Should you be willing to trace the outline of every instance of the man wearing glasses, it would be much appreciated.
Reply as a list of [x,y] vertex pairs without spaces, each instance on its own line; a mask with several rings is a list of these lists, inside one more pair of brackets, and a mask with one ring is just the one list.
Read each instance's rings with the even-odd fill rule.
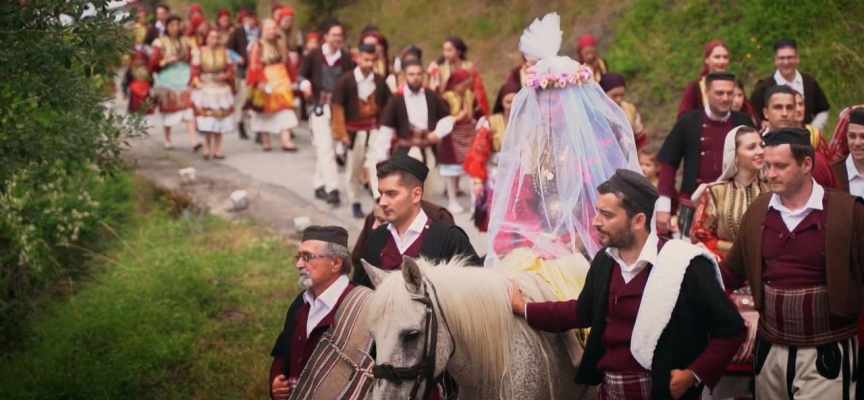
[[296,266],[298,270],[299,282],[306,290],[297,296],[289,308],[284,326],[271,353],[273,359],[270,370],[270,393],[272,398],[277,400],[289,398],[303,370],[316,348],[323,334],[333,325],[336,312],[343,301],[356,286],[349,281],[348,275],[352,265],[349,251],[347,247],[348,233],[344,228],[333,226],[310,226],[304,231],[302,241],[296,256]]
[[[816,80],[810,75],[799,72],[797,68],[800,59],[797,48],[797,42],[793,39],[787,38],[776,41],[774,45],[774,63],[776,70],[773,75],[759,81],[753,89],[750,100],[754,109],[758,114],[767,106],[764,99],[767,89],[777,85],[786,85],[803,94],[805,105],[804,123],[809,124],[821,130],[825,127],[828,118],[829,104],[826,96]],[[759,115],[763,120],[767,117]]]

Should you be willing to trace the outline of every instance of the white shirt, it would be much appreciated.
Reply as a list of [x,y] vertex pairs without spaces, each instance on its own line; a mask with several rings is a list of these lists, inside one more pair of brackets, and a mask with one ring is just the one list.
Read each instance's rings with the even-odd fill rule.
[[157,29],[158,31],[160,36],[165,34],[165,28],[166,28],[163,22],[159,20],[157,20],[154,25]]
[[387,226],[397,247],[401,255],[404,254],[407,249],[416,241],[427,227],[428,217],[422,209],[405,232],[403,237],[400,238],[397,229],[392,223]]
[[807,202],[803,208],[798,210],[791,210],[782,204],[780,197],[776,194],[773,194],[769,203],[769,208],[773,208],[779,212],[788,230],[792,231],[814,210],[823,210],[823,200],[825,189],[814,180],[812,180],[813,188]]
[[704,109],[705,113],[709,120],[716,122],[718,122],[725,123],[731,116],[731,110],[726,113],[723,117],[718,120],[719,119],[716,119],[712,113],[708,104],[704,104]]
[[778,69],[776,70],[774,76],[777,85],[787,85],[795,90],[803,96],[805,95],[804,92],[803,78],[799,71],[795,70],[795,76],[791,82],[786,80],[781,74]]
[[864,197],[864,175],[860,174],[857,169],[851,156],[851,155],[847,157],[846,163],[847,173],[849,178],[849,182],[850,194],[860,197]]
[[358,89],[358,98],[361,100],[366,101],[375,90],[374,72],[370,72],[365,78],[359,66],[354,69],[354,76],[357,83]]
[[322,51],[328,66],[333,66],[337,61],[341,59],[342,56],[341,49],[337,49],[334,53],[326,42],[322,46]]
[[[411,125],[425,129],[428,125],[428,106],[426,100],[426,96],[425,89],[421,89],[416,93],[412,92],[406,84],[403,88],[403,96],[405,101],[409,122]],[[388,158],[392,140],[396,127],[381,125],[377,139],[376,147],[378,150],[378,159],[382,161]],[[446,137],[452,130],[455,122],[452,116],[449,115],[437,121],[433,132],[440,139]]]
[[658,255],[658,249],[659,239],[656,234],[650,233],[637,259],[633,264],[627,265],[620,257],[618,248],[606,248],[606,252],[620,267],[625,283],[628,283],[637,275],[649,264],[656,264]]
[[310,310],[307,319],[306,328],[307,338],[318,324],[333,310],[342,294],[348,286],[350,282],[347,276],[343,274],[317,298],[314,298],[311,290],[304,291],[303,299],[305,303],[310,305]]

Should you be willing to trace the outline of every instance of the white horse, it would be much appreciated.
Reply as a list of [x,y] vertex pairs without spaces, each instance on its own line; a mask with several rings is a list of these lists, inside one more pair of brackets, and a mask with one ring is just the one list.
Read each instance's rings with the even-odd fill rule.
[[459,398],[476,400],[493,399],[566,399],[594,398],[596,390],[573,383],[576,372],[561,335],[536,331],[528,326],[524,319],[513,315],[510,306],[510,281],[501,270],[466,267],[461,259],[434,266],[424,259],[418,261],[405,257],[400,273],[387,273],[364,262],[364,266],[376,289],[365,310],[370,320],[370,330],[376,345],[376,380],[372,392],[372,399],[420,399],[430,376],[440,376],[446,369],[459,384]]

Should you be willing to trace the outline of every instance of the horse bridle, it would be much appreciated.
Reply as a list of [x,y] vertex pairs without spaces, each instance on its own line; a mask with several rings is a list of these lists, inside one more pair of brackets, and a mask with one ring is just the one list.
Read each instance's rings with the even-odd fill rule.
[[[412,296],[412,300],[423,304],[425,308],[425,333],[422,358],[418,363],[410,367],[397,367],[390,364],[381,364],[373,367],[372,372],[375,379],[384,379],[398,384],[405,380],[415,380],[408,400],[414,400],[419,391],[422,381],[425,377],[426,381],[422,399],[427,399],[434,386],[437,343],[438,318],[434,306],[441,310],[440,303],[434,286],[430,281],[423,279],[423,296]],[[451,349],[450,358],[455,353],[455,342],[442,310],[442,317],[445,329],[450,337],[453,348]],[[434,304],[429,289],[434,295]]]

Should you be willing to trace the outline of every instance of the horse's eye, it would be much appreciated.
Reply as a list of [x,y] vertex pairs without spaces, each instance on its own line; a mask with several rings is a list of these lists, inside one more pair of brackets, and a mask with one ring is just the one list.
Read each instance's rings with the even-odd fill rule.
[[420,331],[416,330],[410,330],[412,331],[407,331],[403,332],[402,336],[402,340],[406,342],[414,341],[418,339],[419,337]]

